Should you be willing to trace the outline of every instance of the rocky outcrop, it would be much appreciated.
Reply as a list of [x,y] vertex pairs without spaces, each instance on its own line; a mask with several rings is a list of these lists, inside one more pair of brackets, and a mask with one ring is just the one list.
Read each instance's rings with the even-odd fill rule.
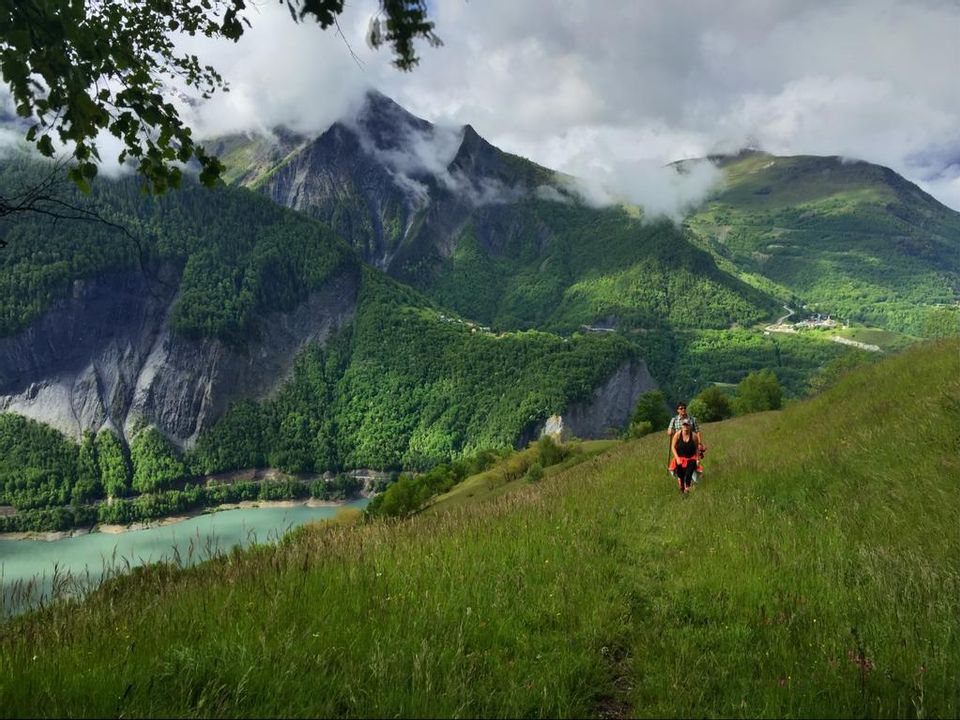
[[73,437],[108,426],[125,435],[141,422],[154,425],[181,447],[190,447],[201,431],[209,427],[234,400],[265,398],[288,378],[296,355],[309,341],[323,342],[353,315],[360,280],[357,268],[343,271],[291,312],[269,314],[257,320],[255,338],[241,351],[218,340],[185,338],[171,331],[169,324],[179,279],[179,268],[165,266],[154,271],[119,272],[74,282],[70,295],[59,302],[41,319],[16,336],[0,339],[0,411],[12,411],[48,424]]
[[595,390],[589,399],[573,404],[562,415],[553,415],[538,427],[534,437],[549,435],[561,440],[571,436],[586,439],[607,438],[625,428],[641,393],[658,388],[644,361],[635,360],[621,365],[605,384]]
[[[535,233],[542,243],[549,240],[546,226],[527,227],[525,215],[516,213],[515,202],[530,196],[551,172],[502,152],[482,138],[469,124],[459,128],[438,127],[410,113],[381,93],[370,92],[355,117],[338,121],[315,139],[302,138],[300,144],[280,133],[273,157],[282,159],[258,174],[238,173],[239,181],[283,206],[293,208],[329,224],[368,263],[402,281],[428,290],[434,275],[452,255],[462,232],[469,223],[486,251],[498,257],[508,252],[514,238],[524,233]],[[251,139],[249,152],[260,151]]]

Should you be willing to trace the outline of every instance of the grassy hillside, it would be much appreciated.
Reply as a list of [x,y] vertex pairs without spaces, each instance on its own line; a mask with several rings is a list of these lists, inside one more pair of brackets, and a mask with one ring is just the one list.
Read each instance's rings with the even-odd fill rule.
[[665,471],[662,435],[632,442],[523,489],[481,504],[456,506],[405,522],[312,527],[296,533],[278,547],[260,547],[186,570],[161,565],[113,581],[82,604],[60,604],[8,622],[0,639],[0,703],[6,716],[309,716],[580,717],[679,716],[770,717],[956,716],[960,711],[960,538],[956,531],[960,400],[960,344],[955,341],[917,347],[849,376],[823,395],[784,410],[708,426],[707,477],[683,500]]
[[[863,162],[846,161],[835,157],[777,157],[753,151],[718,160],[726,178],[724,187],[684,223],[724,267],[761,289],[799,301],[848,320],[916,334],[931,334],[937,305],[956,305],[960,297],[960,216],[889,169]],[[957,315],[952,319],[956,333]]]

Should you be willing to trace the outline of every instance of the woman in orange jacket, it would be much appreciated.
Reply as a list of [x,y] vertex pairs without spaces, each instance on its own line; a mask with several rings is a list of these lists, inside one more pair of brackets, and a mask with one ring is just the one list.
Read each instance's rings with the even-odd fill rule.
[[676,466],[676,472],[679,488],[682,493],[688,494],[693,475],[697,468],[698,457],[699,453],[698,446],[689,418],[682,420],[680,432],[674,433],[671,444],[671,448]]

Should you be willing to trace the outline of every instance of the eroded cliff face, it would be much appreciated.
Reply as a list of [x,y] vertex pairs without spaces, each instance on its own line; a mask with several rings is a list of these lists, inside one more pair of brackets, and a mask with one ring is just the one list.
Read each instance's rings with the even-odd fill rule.
[[627,424],[639,397],[644,392],[657,389],[657,383],[650,374],[644,361],[635,360],[622,364],[605,384],[595,389],[590,398],[572,405],[561,415],[553,415],[537,427],[534,438],[547,434],[564,439],[571,436],[583,439],[596,439],[609,437],[623,429]]
[[154,271],[119,272],[74,282],[71,294],[56,304],[43,318],[16,336],[0,339],[0,411],[14,412],[51,425],[67,435],[78,439],[83,431],[109,427],[126,436],[140,422],[152,423],[180,447],[191,447],[200,432],[211,426],[234,400],[265,398],[289,377],[297,354],[308,342],[325,342],[331,333],[353,317],[360,280],[358,268],[344,270],[290,313],[272,313],[258,319],[255,336],[244,350],[235,349],[218,340],[189,338],[173,333],[168,325],[179,282],[179,269],[167,265]]

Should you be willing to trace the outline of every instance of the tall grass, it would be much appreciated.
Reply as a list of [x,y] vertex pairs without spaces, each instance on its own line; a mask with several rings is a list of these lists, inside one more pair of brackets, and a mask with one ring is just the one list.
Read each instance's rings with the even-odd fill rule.
[[318,526],[296,531],[280,544],[239,551],[195,567],[150,566],[111,580],[83,602],[57,604],[0,625],[0,713],[4,716],[438,716],[442,717],[719,716],[955,716],[960,713],[960,534],[957,530],[960,429],[960,343],[923,346],[849,376],[825,395],[784,410],[706,426],[707,474],[689,498],[681,498],[664,465],[664,438],[658,435],[627,443],[571,468],[482,503],[456,505],[405,521]]

